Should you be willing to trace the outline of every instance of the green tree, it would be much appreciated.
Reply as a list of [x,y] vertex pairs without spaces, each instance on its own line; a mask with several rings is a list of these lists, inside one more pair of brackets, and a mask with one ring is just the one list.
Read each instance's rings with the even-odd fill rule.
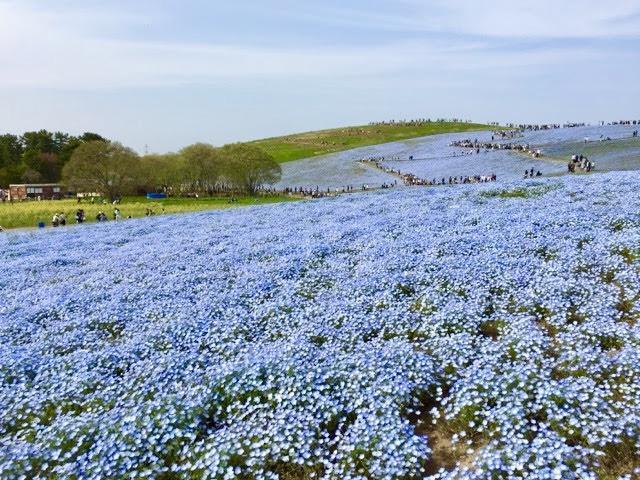
[[38,159],[39,169],[38,171],[43,181],[50,182],[56,182],[60,179],[62,167],[63,166],[57,154],[53,153],[41,153]]
[[60,165],[63,166],[70,160],[73,153],[81,144],[93,141],[109,141],[96,133],[86,132],[79,137],[66,135],[58,132],[53,136],[57,143],[58,155]]
[[22,159],[23,147],[19,137],[15,135],[6,134],[4,135],[0,135],[0,168],[15,166],[19,165]]
[[108,141],[107,139],[98,134],[91,132],[87,132],[83,133],[79,138],[80,142],[85,143],[87,143],[93,141]]
[[21,138],[24,148],[22,159],[24,164],[31,169],[40,172],[43,164],[41,162],[43,153],[50,154],[57,154],[58,150],[53,133],[44,130],[23,133]]
[[160,191],[170,193],[181,193],[183,189],[190,181],[184,158],[180,154],[171,153],[163,155],[146,155],[140,159],[140,163],[139,188],[146,191]]
[[139,157],[134,151],[118,143],[108,142],[97,140],[82,144],[76,148],[70,160],[63,168],[62,177],[67,187],[78,192],[97,192],[112,201],[122,196],[133,192],[138,181],[139,171]]
[[35,184],[43,182],[43,177],[41,173],[35,170],[30,168],[26,168],[26,169],[20,176],[20,181],[26,183]]
[[254,146],[245,144],[232,144],[223,147],[220,152],[224,165],[224,174],[231,185],[235,188],[251,195],[255,195],[259,188],[265,185],[270,185],[278,182],[281,178],[282,172],[280,166],[271,155]]
[[219,150],[212,145],[201,143],[197,143],[184,148],[180,152],[180,156],[184,159],[186,172],[190,183],[193,189],[200,191],[211,193],[220,187],[223,172],[222,163]]

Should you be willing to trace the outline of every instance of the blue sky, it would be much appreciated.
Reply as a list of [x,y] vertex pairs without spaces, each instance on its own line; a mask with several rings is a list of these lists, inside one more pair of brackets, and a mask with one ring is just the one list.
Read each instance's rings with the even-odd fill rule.
[[88,0],[0,0],[0,133],[43,128],[73,132],[96,131],[142,151],[146,145],[155,152],[172,151],[199,140],[217,144],[289,133],[379,120],[421,117],[459,117],[481,121],[517,121],[538,122],[593,121],[640,117],[640,0],[539,0],[525,3],[502,0],[371,0],[306,2],[289,0],[210,1],[200,0],[110,1]]

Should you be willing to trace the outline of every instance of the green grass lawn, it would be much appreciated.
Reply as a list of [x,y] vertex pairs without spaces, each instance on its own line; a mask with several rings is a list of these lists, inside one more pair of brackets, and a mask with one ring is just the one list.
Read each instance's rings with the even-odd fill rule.
[[380,125],[349,127],[310,132],[254,141],[250,143],[259,147],[270,153],[279,163],[287,162],[347,150],[359,147],[374,145],[438,134],[486,130],[493,130],[500,128],[481,124],[454,122],[433,122],[419,125]]
[[[62,200],[10,202],[0,202],[0,225],[3,229],[34,227],[42,220],[47,227],[51,226],[51,221],[54,214],[62,212],[67,216],[67,224],[75,224],[75,212],[80,208],[84,209],[86,216],[87,222],[94,222],[99,211],[104,211],[108,218],[112,221],[114,208],[111,204],[83,202],[79,205],[75,199],[66,199]],[[237,202],[231,203],[227,197],[209,198],[169,198],[165,200],[148,200],[144,197],[125,197],[118,207],[124,220],[129,216],[135,218],[144,217],[148,207],[157,215],[192,212],[206,210],[221,209],[298,200],[294,197],[276,196],[258,196],[256,197],[237,197]]]

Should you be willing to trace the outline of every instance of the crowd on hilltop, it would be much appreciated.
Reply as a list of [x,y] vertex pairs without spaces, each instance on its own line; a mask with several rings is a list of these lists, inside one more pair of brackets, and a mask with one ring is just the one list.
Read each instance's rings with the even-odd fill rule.
[[[584,122],[567,122],[562,124],[558,123],[538,124],[526,124],[508,123],[504,125],[516,132],[529,131],[535,131],[552,130],[564,128],[572,128],[585,127],[590,125]],[[418,118],[420,119],[400,120],[392,120],[377,122],[370,122],[369,126],[388,126],[392,125],[401,126],[413,126],[434,123],[475,123],[470,120],[464,120],[457,118],[446,119],[442,118],[433,119],[427,118]],[[599,122],[600,126],[609,125],[640,125],[640,120],[621,120],[610,122]],[[488,122],[485,124],[497,127],[501,125],[500,122]]]
[[572,155],[571,161],[567,165],[569,173],[574,173],[578,171],[589,172],[593,171],[595,168],[595,162],[590,161],[587,157],[581,154]]
[[[619,125],[623,126],[640,125],[640,120],[619,120],[621,121],[617,121],[609,123],[609,125]],[[602,122],[601,124],[603,125],[606,123]]]
[[470,120],[464,120],[456,118],[449,119],[439,118],[435,119],[425,118],[419,118],[421,119],[397,120],[392,120],[376,122],[370,122],[368,126],[414,126],[425,125],[433,123],[474,123]]
[[[589,126],[589,124],[582,122],[568,122],[563,124],[557,124],[553,123],[549,124],[515,124],[511,123],[506,125],[509,128],[515,129],[518,131],[535,131],[552,130],[564,128],[576,128]],[[640,125],[640,120],[618,120],[620,121],[607,122],[603,121],[599,122],[599,126],[621,126]]]
[[538,158],[542,156],[541,150],[532,148],[529,144],[509,143],[498,143],[494,142],[495,138],[496,137],[492,136],[492,142],[481,142],[477,140],[466,139],[452,142],[449,146],[454,147],[463,148],[475,150],[478,155],[481,151],[504,150],[509,150],[526,153],[530,154],[533,158]]
[[564,128],[571,128],[584,127],[588,125],[585,123],[572,122],[568,122],[564,124],[549,123],[551,124],[507,124],[507,127],[515,129],[522,131],[537,131],[552,130]]

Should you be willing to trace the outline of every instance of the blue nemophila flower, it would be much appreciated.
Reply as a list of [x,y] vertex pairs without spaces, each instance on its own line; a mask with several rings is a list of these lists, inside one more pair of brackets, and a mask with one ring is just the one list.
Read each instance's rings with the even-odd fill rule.
[[[9,274],[0,283],[0,478],[284,478],[477,479],[506,478],[566,479],[631,478],[638,474],[640,409],[640,206],[638,173],[543,180],[534,185],[510,184],[407,190],[351,196],[321,201],[172,217],[62,231],[0,236],[0,260]],[[500,194],[518,187],[526,193],[513,196]]]

